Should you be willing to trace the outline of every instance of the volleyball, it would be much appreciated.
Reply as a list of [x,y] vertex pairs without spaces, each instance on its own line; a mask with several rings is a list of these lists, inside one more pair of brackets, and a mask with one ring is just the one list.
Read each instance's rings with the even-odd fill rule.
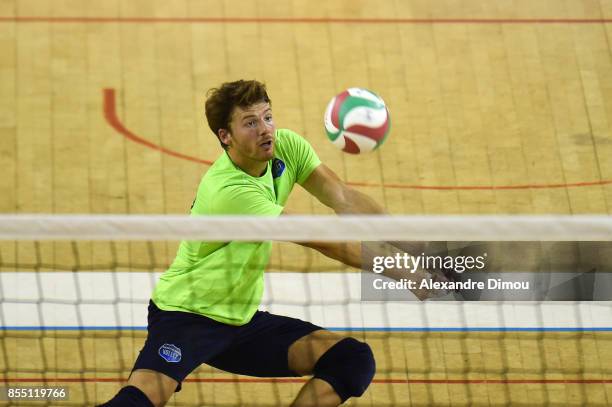
[[385,102],[374,92],[361,88],[349,88],[332,98],[326,109],[324,117],[325,130],[330,141],[338,148],[347,153],[358,154],[373,151],[383,144],[390,130],[390,117]]

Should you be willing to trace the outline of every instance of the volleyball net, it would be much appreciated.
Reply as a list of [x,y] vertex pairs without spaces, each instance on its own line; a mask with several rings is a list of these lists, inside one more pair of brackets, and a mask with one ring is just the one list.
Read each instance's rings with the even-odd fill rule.
[[[182,240],[197,242],[274,241],[272,258],[266,268],[261,309],[306,320],[368,342],[374,350],[378,365],[375,381],[362,399],[352,401],[353,405],[449,405],[490,405],[492,398],[505,405],[559,405],[570,399],[591,405],[607,405],[612,376],[612,218],[604,216],[366,216],[326,217],[321,216],[245,217],[0,215],[0,376],[7,386],[68,386],[71,396],[62,402],[46,400],[47,405],[92,405],[110,398],[127,378],[146,335],[147,305],[160,275],[170,266]],[[288,404],[305,379],[257,379],[229,374],[204,365],[189,376],[169,405],[247,405],[272,406]],[[362,268],[348,267],[292,242],[360,242]],[[243,267],[228,249],[221,262],[231,280],[233,270]],[[203,276],[193,274],[194,284]]]

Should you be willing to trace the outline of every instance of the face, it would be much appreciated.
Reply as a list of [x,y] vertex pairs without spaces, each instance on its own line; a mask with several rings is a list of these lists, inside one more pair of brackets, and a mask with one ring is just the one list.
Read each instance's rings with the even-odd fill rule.
[[257,162],[266,162],[273,158],[275,138],[275,126],[273,120],[271,108],[269,103],[261,102],[246,108],[235,107],[232,113],[230,123],[230,129],[223,129],[219,130],[219,134],[221,141],[230,146],[228,150],[233,159],[238,161]]

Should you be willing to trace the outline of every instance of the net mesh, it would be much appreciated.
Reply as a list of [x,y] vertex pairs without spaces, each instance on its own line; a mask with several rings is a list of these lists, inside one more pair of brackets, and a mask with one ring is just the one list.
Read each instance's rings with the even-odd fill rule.
[[[399,406],[460,405],[480,406],[499,405],[535,406],[570,405],[609,405],[612,398],[612,303],[608,301],[492,301],[484,302],[468,301],[362,301],[359,271],[325,258],[313,250],[290,243],[274,241],[272,258],[267,268],[262,309],[311,321],[334,331],[366,341],[374,351],[378,367],[374,381],[364,396],[350,401],[351,405]],[[100,233],[110,221],[96,218],[93,226],[76,225],[73,231],[66,232],[74,218],[52,229],[65,235],[48,234],[49,225],[39,219],[29,222],[32,230],[22,224],[14,226],[24,218],[5,217],[0,223],[0,297],[0,375],[6,386],[66,386],[71,392],[68,400],[39,402],[35,405],[92,405],[110,399],[125,382],[146,336],[146,308],[156,282],[174,258],[180,239],[169,239],[169,235],[193,237],[187,229],[162,227],[148,239],[130,240],[136,229],[114,218],[116,240]],[[204,365],[189,375],[181,391],[173,396],[168,405],[185,406],[289,405],[307,378],[257,378],[235,375]],[[609,218],[533,218],[534,229],[526,229],[521,218],[482,219],[482,240],[491,240],[497,224],[499,240],[547,239],[546,233],[553,233],[561,240],[612,240]],[[304,223],[280,225],[279,220],[268,220],[276,225],[260,236],[270,240],[285,227],[299,240],[307,239],[309,231],[317,233],[321,227],[341,229],[352,241],[397,239],[395,231],[379,234],[378,239],[350,228],[362,226],[337,226],[335,218],[311,217]],[[473,240],[474,220],[463,218],[464,230],[458,225],[454,237],[463,234]],[[229,229],[238,240],[242,231],[229,218],[227,228],[214,228],[220,240]],[[421,228],[426,231],[444,229],[446,220],[431,218]],[[145,232],[172,220],[160,217],[146,220]],[[392,219],[394,224],[416,225],[418,219]],[[357,218],[348,223],[386,222],[390,220]],[[414,240],[414,230],[405,229],[405,234]],[[23,405],[23,401],[10,400],[7,405]],[[588,226],[596,222],[598,235]],[[241,219],[240,225],[249,225],[248,219]]]

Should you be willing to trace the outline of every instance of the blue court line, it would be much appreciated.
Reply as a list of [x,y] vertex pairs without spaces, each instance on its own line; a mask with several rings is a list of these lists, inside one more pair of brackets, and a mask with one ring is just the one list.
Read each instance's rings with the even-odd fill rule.
[[[327,327],[326,329],[332,331],[380,332],[612,332],[612,327]],[[146,331],[146,326],[0,326],[0,331],[5,331],[9,330],[14,331]]]
[[373,327],[351,328],[331,327],[326,329],[333,331],[349,331],[372,332],[586,332],[599,331],[612,332],[612,327],[385,327]]

